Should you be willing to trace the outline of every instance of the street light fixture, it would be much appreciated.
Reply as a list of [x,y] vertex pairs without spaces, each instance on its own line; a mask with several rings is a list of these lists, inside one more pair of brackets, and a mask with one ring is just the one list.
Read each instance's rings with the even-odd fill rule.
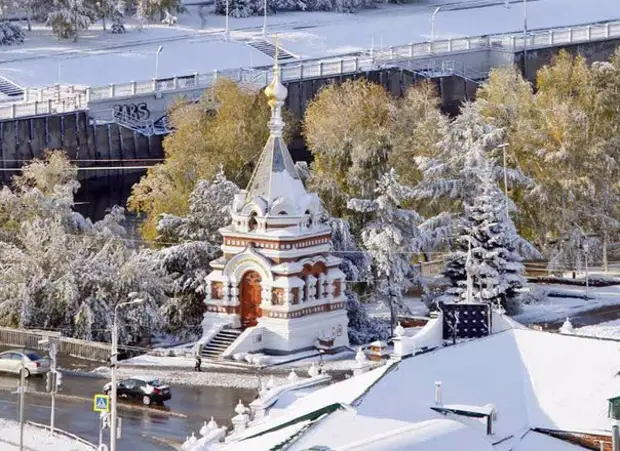
[[267,0],[264,0],[264,19],[262,33],[264,37],[266,37],[267,31]]
[[156,54],[155,65],[155,78],[157,81],[158,77],[159,60],[159,56],[160,54],[163,50],[163,45],[160,45],[157,50]]
[[110,451],[117,451],[116,445],[117,431],[117,376],[116,372],[118,348],[118,328],[117,317],[119,308],[134,305],[143,304],[145,300],[137,298],[138,293],[132,292],[127,296],[133,300],[120,303],[117,304],[114,310],[112,337],[111,364],[112,369],[111,380],[111,413],[110,436]]
[[432,49],[432,43],[434,42],[435,34],[435,17],[439,11],[440,11],[441,7],[437,7],[432,14],[431,19],[431,34],[430,38],[431,44],[431,51]]

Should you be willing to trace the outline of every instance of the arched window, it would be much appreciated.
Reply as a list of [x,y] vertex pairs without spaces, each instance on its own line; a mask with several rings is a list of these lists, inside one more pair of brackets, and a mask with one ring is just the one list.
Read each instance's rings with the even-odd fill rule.
[[258,226],[258,221],[257,223],[256,216],[257,216],[256,212],[253,212],[250,216],[250,218],[248,224],[249,230],[256,230]]
[[308,216],[307,222],[306,223],[308,228],[311,228],[313,223],[311,213],[309,210],[306,210],[304,214]]
[[312,275],[312,269],[310,265],[309,264],[305,264],[302,271],[301,278],[304,282],[302,298],[302,302],[306,302],[308,299],[309,292],[308,291],[308,275]]
[[321,274],[326,274],[327,270],[325,264],[321,262],[318,262],[313,265],[312,270],[312,274],[317,280],[316,287],[315,285],[316,291],[316,299],[321,299],[323,291],[323,287],[322,287],[319,279]]

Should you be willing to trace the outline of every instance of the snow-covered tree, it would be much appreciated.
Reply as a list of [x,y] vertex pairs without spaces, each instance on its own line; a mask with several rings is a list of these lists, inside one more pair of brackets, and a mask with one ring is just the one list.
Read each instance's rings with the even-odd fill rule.
[[360,250],[356,244],[347,221],[339,218],[325,218],[332,230],[331,240],[334,253],[343,260],[340,267],[346,277],[347,282],[345,293],[347,298],[346,305],[348,320],[348,334],[350,343],[354,345],[366,344],[375,340],[384,340],[390,337],[390,328],[387,322],[379,318],[372,318],[369,314],[366,307],[360,300],[360,293],[364,293],[365,289],[356,289],[356,287],[365,287],[370,278],[371,260],[369,254]]
[[[264,8],[264,2],[260,0],[230,0],[228,3],[228,13],[230,17],[240,18],[263,14]],[[226,0],[215,0],[215,10],[216,14],[226,15]]]
[[14,178],[14,188],[4,187],[0,192],[0,324],[15,327],[60,329],[65,335],[94,340],[109,340],[112,317],[115,305],[128,299],[131,292],[137,292],[145,304],[126,311],[119,317],[121,342],[136,342],[142,338],[149,338],[161,328],[160,306],[166,302],[167,279],[157,260],[148,252],[131,250],[124,239],[123,210],[117,206],[101,221],[94,223],[73,211],[73,196],[79,186],[76,170],[61,152],[53,152],[43,161],[36,160],[24,168],[21,176]]
[[97,15],[96,10],[92,3],[87,0],[55,0],[53,9],[48,16],[47,21],[52,27],[53,33],[57,36],[65,39],[72,38],[76,40],[80,32],[88,29],[95,19]]
[[24,42],[24,38],[25,36],[23,30],[17,25],[13,23],[9,22],[0,22],[0,46],[7,46],[11,45],[20,44]]
[[349,208],[361,213],[372,215],[372,219],[365,224],[361,231],[361,243],[371,257],[375,292],[390,308],[394,321],[394,314],[405,310],[402,301],[407,278],[412,274],[412,253],[418,251],[420,247],[420,233],[418,227],[423,219],[417,212],[402,208],[405,201],[409,200],[414,196],[411,189],[400,184],[396,172],[392,169],[378,180],[375,192],[375,198],[371,200],[361,199],[352,199],[347,203]]
[[468,274],[471,281],[471,300],[475,302],[486,302],[496,306],[503,305],[509,313],[517,312],[519,298],[526,284],[522,259],[517,250],[518,243],[522,240],[518,235],[510,217],[505,208],[505,197],[497,185],[493,172],[493,163],[488,160],[482,160],[479,166],[478,178],[479,182],[473,194],[473,199],[464,203],[464,216],[458,220],[456,241],[458,247],[449,257],[444,273],[450,280],[452,285],[447,294],[457,301],[464,301],[467,297]]
[[204,310],[203,300],[206,287],[206,277],[210,271],[209,262],[218,256],[222,240],[218,230],[230,222],[230,206],[239,189],[234,183],[226,179],[221,167],[213,181],[199,181],[190,196],[188,216],[182,217],[166,214],[161,215],[157,229],[160,241],[168,243],[175,242],[180,243],[157,251],[157,257],[162,267],[173,281],[168,291],[172,298],[163,311],[166,321],[166,329],[177,336],[189,335],[198,333]]

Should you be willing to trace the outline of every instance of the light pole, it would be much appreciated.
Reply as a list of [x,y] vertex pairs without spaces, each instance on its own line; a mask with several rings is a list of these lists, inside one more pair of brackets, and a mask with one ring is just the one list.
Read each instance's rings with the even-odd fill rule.
[[503,168],[504,182],[505,204],[505,213],[508,217],[508,202],[507,181],[507,174],[506,153],[506,149],[508,146],[508,143],[504,143],[499,146],[502,150],[503,154]]
[[20,371],[20,384],[18,388],[19,398],[19,420],[20,428],[19,447],[19,451],[23,451],[24,447],[23,445],[24,427],[24,421],[25,389],[25,357],[26,356],[22,355]]
[[264,19],[262,33],[264,37],[266,36],[267,26],[267,0],[264,0]]
[[524,10],[524,14],[523,37],[524,41],[523,46],[523,65],[524,75],[527,80],[527,0],[523,0]]
[[111,364],[112,369],[111,373],[111,413],[110,436],[110,451],[116,451],[117,425],[117,376],[116,372],[118,348],[118,328],[117,319],[118,309],[125,306],[142,304],[145,301],[141,299],[135,299],[139,295],[132,291],[129,295],[130,299],[134,299],[130,301],[120,303],[116,305],[114,312],[112,335]]
[[159,60],[159,56],[160,54],[163,50],[163,45],[160,45],[157,50],[156,54],[155,63],[155,78],[157,81],[158,77]]
[[587,243],[584,243],[583,247],[585,260],[585,294],[586,302],[588,299],[589,284],[588,263],[588,255],[589,247]]
[[439,11],[440,11],[441,7],[437,7],[432,14],[431,19],[431,34],[430,38],[431,44],[431,51],[432,49],[432,43],[434,42],[435,32],[435,17]]
[[229,4],[230,0],[226,0],[226,8],[225,27],[225,40],[228,40],[229,38]]

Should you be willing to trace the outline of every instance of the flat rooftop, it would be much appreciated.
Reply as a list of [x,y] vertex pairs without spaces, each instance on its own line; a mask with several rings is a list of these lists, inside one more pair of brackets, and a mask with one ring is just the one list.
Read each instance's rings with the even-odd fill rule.
[[[100,24],[96,24],[76,41],[58,41],[48,27],[37,26],[26,35],[26,42],[22,45],[2,48],[0,54],[0,74],[22,86],[43,86],[60,83],[100,86],[131,81],[149,80],[155,76],[155,54],[160,45],[165,46],[159,58],[158,78],[187,75],[195,72],[204,73],[220,69],[269,65],[273,62],[269,56],[249,46],[247,42],[262,37],[263,18],[230,19],[230,42],[222,39],[226,18],[209,13],[203,28],[197,7],[188,5],[188,13],[180,15],[177,26],[151,25],[140,30],[128,22],[128,32],[119,36],[103,31]],[[429,40],[432,11],[439,5],[443,6],[435,19],[435,39],[442,39],[519,31],[523,26],[523,5],[521,1],[512,1],[506,9],[502,0],[489,0],[490,6],[476,7],[469,1],[427,0],[406,5],[386,5],[352,14],[317,12],[280,13],[268,17],[268,37],[278,34],[281,47],[300,58],[313,58],[424,41]],[[560,27],[620,18],[619,0],[528,0],[528,29]]]

